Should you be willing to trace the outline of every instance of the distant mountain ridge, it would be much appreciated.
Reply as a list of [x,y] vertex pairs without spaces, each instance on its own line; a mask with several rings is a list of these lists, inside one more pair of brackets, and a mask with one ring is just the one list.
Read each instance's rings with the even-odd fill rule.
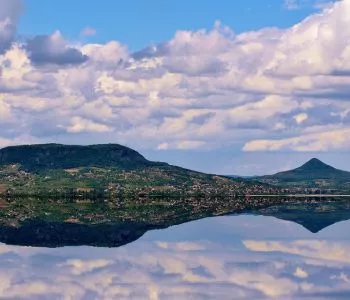
[[307,162],[300,167],[292,170],[277,173],[273,175],[269,175],[258,177],[256,179],[263,182],[275,184],[300,185],[302,186],[307,185],[321,185],[331,187],[337,186],[345,184],[350,184],[350,172],[345,171],[337,169],[327,164],[316,158],[313,158]]

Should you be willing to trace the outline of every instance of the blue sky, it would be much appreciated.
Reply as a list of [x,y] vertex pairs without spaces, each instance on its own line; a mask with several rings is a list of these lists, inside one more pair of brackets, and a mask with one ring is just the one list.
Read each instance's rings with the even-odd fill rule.
[[287,9],[282,0],[250,0],[240,1],[218,0],[199,1],[173,0],[140,0],[118,1],[111,0],[89,1],[84,2],[67,0],[55,1],[35,0],[27,0],[24,5],[25,12],[21,18],[19,32],[26,35],[49,34],[58,29],[67,37],[72,40],[79,39],[79,34],[84,27],[92,27],[97,30],[97,34],[89,38],[89,42],[104,43],[111,40],[117,40],[129,46],[131,50],[138,50],[151,44],[166,41],[172,38],[176,30],[190,30],[195,31],[203,28],[210,29],[217,20],[228,26],[236,33],[268,27],[275,27],[284,28],[294,25],[316,10],[311,4],[299,9]]
[[350,75],[350,1],[306,0],[189,1],[179,0],[86,1],[0,0],[0,147],[19,144],[52,142],[70,144],[118,143],[136,149],[148,158],[210,173],[252,175],[271,173],[296,167],[315,156],[339,168],[350,170],[349,150],[350,146]]

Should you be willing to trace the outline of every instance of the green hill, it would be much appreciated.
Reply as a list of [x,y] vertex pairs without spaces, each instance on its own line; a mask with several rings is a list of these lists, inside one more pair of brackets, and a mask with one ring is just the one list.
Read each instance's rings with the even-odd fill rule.
[[22,169],[29,172],[46,170],[51,169],[65,169],[81,167],[114,167],[127,170],[143,167],[162,165],[166,165],[148,161],[140,154],[134,150],[124,146],[116,144],[112,144],[84,146],[71,145],[51,144],[43,144],[41,145],[33,145],[13,146],[0,149],[0,165],[20,164]]
[[300,167],[292,170],[276,173],[278,174],[263,176],[257,178],[259,181],[272,184],[289,186],[312,187],[318,187],[335,188],[344,187],[342,188],[350,187],[350,172],[345,171],[337,169],[320,161],[319,159],[314,158],[309,161]]
[[153,194],[159,196],[173,194],[179,195],[188,194],[205,194],[217,195],[221,194],[232,195],[250,193],[269,193],[271,188],[263,184],[255,184],[237,179],[233,179],[197,172],[163,163],[150,161],[134,150],[124,146],[115,144],[82,146],[53,144],[13,146],[0,149],[0,193],[21,194],[64,193],[68,190],[72,195],[76,192],[83,193],[95,193],[98,189],[100,193],[107,193],[114,196],[121,193]]

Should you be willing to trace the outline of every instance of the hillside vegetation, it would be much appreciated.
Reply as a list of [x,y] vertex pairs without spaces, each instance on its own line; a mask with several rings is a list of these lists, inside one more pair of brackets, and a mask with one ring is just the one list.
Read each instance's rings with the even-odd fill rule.
[[334,189],[343,189],[350,190],[350,172],[340,170],[328,165],[317,159],[314,158],[309,161],[300,167],[292,170],[282,172],[272,175],[264,176],[256,178],[258,180],[265,183],[273,184],[286,187],[290,186],[303,187],[320,187]]
[[83,194],[87,197],[93,196],[97,197],[96,192],[100,198],[106,194],[110,197],[116,197],[121,194],[151,194],[156,196],[173,195],[203,194],[208,195],[226,195],[271,193],[276,190],[264,184],[253,183],[238,179],[232,179],[193,171],[163,163],[149,161],[136,151],[121,145],[113,144],[85,146],[77,146],[54,144],[45,144],[43,145],[34,145],[16,146],[0,149],[0,193],[21,194],[56,194],[69,193],[73,196],[77,194]]
[[7,147],[0,150],[0,165],[4,165],[17,164],[21,165],[21,169],[28,172],[38,172],[51,169],[64,169],[82,167],[113,167],[128,170],[144,167],[155,166],[163,166],[167,164],[161,163],[151,162],[147,160],[140,154],[134,150],[124,146],[116,144],[95,145],[87,146],[52,144],[43,144],[41,145],[28,145]]

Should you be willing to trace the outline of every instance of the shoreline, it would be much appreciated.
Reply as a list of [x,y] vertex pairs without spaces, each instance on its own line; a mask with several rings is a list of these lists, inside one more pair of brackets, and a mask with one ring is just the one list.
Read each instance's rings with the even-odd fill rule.
[[349,195],[345,194],[296,194],[280,195],[276,194],[278,195],[244,195],[247,197],[278,197],[303,198],[311,197],[328,198],[332,198],[339,197],[350,198],[350,193]]

